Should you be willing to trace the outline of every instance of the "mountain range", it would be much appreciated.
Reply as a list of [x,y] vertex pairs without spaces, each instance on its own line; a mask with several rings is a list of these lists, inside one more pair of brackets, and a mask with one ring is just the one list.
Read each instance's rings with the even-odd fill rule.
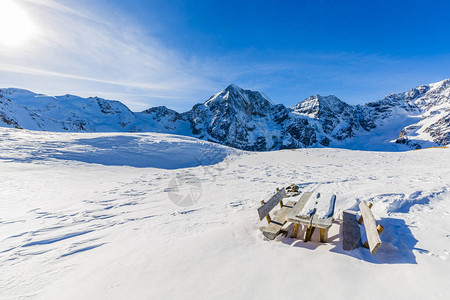
[[273,104],[259,92],[244,89],[232,84],[202,103],[194,105],[192,109],[181,114],[164,106],[153,107],[141,112],[133,112],[121,102],[94,97],[84,98],[72,95],[57,96],[53,97],[13,88],[0,89],[0,126],[42,131],[95,132],[159,132],[191,136],[244,150],[261,151],[315,147],[335,147],[365,150],[376,150],[395,151],[450,144],[450,78],[439,82],[420,86],[401,93],[388,95],[383,99],[361,105],[349,105],[335,96],[326,96],[314,95],[289,108],[281,104]]

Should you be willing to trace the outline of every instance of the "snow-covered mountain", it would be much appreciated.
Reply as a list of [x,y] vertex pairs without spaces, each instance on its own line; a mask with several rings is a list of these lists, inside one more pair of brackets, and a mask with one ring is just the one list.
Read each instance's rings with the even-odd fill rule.
[[416,122],[405,126],[401,131],[397,142],[407,144],[413,147],[420,147],[426,141],[434,143],[438,145],[448,145],[450,142],[450,79],[433,84],[420,86],[405,93],[394,95],[391,97],[404,101],[409,111],[418,113],[416,118],[420,119]]
[[71,95],[52,97],[33,93],[27,90],[15,89],[0,89],[0,122],[2,126],[21,128],[34,130],[55,131],[85,131],[89,132],[102,131],[132,131],[136,120],[135,114],[128,109],[125,105],[118,101],[113,101],[102,99],[97,97],[89,98],[83,98]]
[[[427,146],[446,145],[450,143],[450,79],[433,84],[420,86],[403,93],[389,95],[383,99],[363,105],[350,105],[333,96],[314,95],[289,108],[281,104],[274,105],[260,93],[244,89],[231,85],[202,104],[197,104],[188,112],[179,114],[166,108],[159,108],[148,113],[153,120],[159,120],[161,124],[169,124],[173,125],[177,122],[185,129],[190,124],[193,136],[203,139],[216,142],[241,149],[258,151],[265,150],[286,149],[310,147],[347,147],[359,149],[392,149],[419,148]],[[169,132],[176,133],[178,127],[174,126]],[[167,116],[171,116],[168,123]]]
[[450,79],[435,83],[420,86],[403,93],[389,95],[383,99],[362,105],[350,105],[334,96],[326,96],[314,95],[289,108],[281,104],[274,105],[259,92],[246,90],[232,84],[203,103],[197,104],[188,112],[178,113],[163,106],[151,108],[142,112],[132,112],[122,103],[96,97],[90,98],[82,98],[70,95],[51,97],[17,89],[0,89],[0,126],[51,131],[126,132],[161,132],[192,136],[241,149],[257,151],[311,147],[343,147],[357,149],[375,150],[419,148],[428,146],[445,145],[450,144]]

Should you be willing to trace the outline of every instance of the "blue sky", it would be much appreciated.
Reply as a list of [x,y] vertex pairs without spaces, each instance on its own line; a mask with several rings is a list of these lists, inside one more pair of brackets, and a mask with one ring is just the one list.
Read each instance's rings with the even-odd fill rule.
[[313,94],[334,94],[343,100],[353,104],[379,99],[389,93],[404,91],[417,85],[438,81],[450,77],[450,19],[448,15],[450,4],[446,1],[305,1],[301,0],[265,1],[197,1],[87,0],[15,0],[17,4],[25,11],[35,26],[32,36],[19,47],[1,46],[0,51],[0,87],[15,86],[53,95],[69,93],[85,96],[99,96],[122,101],[134,110],[141,110],[150,106],[163,105],[181,111],[190,109],[192,105],[205,100],[231,83],[247,88],[265,92],[273,102],[290,106]]

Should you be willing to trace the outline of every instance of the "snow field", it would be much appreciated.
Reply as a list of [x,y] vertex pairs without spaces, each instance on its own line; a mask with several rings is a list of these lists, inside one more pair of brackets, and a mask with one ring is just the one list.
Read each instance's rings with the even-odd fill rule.
[[[0,265],[0,295],[5,299],[66,299],[181,298],[185,299],[238,298],[297,298],[322,299],[329,296],[338,299],[359,298],[368,300],[367,290],[374,298],[397,299],[449,298],[450,260],[450,149],[430,149],[406,152],[370,152],[334,149],[305,149],[258,153],[243,152],[189,138],[160,134],[70,133],[44,133],[21,130],[1,129],[0,158]],[[265,241],[260,229],[267,223],[258,221],[256,208],[280,187],[297,183],[302,191],[319,184],[322,192],[337,194],[334,224],[329,231],[329,243],[319,244],[319,232],[315,232],[310,243],[282,236],[273,241]],[[360,200],[372,201],[374,215],[385,228],[381,236],[383,245],[373,258],[366,249],[357,249],[349,252],[342,250],[339,214],[345,209],[356,209]],[[169,198],[169,184],[177,173],[200,183],[201,193],[194,206],[177,207]],[[166,149],[179,149],[177,154]],[[135,154],[130,160],[128,153]]]

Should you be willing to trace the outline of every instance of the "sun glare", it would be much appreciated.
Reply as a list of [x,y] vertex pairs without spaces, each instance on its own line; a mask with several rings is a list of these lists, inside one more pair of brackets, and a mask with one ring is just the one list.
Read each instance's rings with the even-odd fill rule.
[[32,33],[34,28],[32,23],[30,19],[24,10],[14,2],[10,0],[0,0],[0,43],[4,45],[11,46],[20,44],[26,40]]

